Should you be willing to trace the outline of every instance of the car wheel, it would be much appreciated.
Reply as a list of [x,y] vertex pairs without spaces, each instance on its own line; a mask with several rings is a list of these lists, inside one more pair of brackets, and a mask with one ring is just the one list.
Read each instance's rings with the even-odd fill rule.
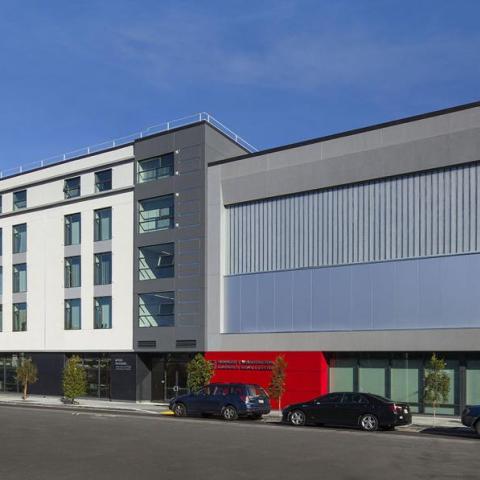
[[238,419],[238,413],[236,409],[236,408],[231,405],[228,405],[223,408],[222,412],[222,416],[225,420],[230,421],[232,421]]
[[479,434],[480,436],[480,419],[476,421],[475,426],[475,430],[478,436]]
[[376,431],[378,428],[378,420],[376,416],[372,414],[365,414],[361,417],[360,421],[360,425],[363,430],[368,431]]
[[306,417],[304,412],[300,410],[294,410],[290,413],[289,418],[289,420],[292,425],[297,426],[301,426],[305,425],[306,421]]
[[187,411],[185,405],[182,403],[178,403],[174,405],[174,410],[173,408],[174,414],[175,416],[180,417],[186,417],[187,415]]

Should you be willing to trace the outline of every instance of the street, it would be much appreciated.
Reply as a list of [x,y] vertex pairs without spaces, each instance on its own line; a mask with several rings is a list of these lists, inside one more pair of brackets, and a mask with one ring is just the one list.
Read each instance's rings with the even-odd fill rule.
[[480,466],[478,451],[480,439],[473,438],[437,437],[397,432],[378,432],[369,434],[355,430],[307,427],[299,428],[244,420],[232,423],[214,419],[179,419],[165,416],[151,417],[71,412],[1,406],[0,411],[0,476],[1,480],[22,479],[40,480],[45,479],[147,479],[151,478],[230,479],[382,479],[447,478],[477,479]]

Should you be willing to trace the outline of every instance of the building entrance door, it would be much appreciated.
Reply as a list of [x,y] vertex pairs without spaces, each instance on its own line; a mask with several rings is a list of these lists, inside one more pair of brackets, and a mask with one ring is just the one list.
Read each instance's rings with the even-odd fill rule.
[[178,396],[188,392],[187,385],[187,362],[179,359],[164,357],[154,357],[152,360],[152,401],[168,401]]

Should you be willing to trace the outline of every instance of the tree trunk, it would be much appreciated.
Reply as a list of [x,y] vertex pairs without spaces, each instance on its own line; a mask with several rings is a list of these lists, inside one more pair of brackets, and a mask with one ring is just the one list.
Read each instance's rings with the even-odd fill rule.
[[26,400],[27,398],[27,385],[28,385],[26,381],[23,386],[23,400]]
[[432,405],[433,407],[433,427],[435,427],[436,419],[436,404],[434,401]]

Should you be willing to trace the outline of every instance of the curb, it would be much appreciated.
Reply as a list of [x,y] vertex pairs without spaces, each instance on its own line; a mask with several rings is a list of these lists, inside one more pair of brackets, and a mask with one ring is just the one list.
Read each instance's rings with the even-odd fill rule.
[[83,406],[79,405],[48,405],[37,403],[30,403],[26,404],[18,402],[10,402],[0,401],[0,406],[19,408],[42,409],[56,411],[84,412],[93,413],[98,413],[120,415],[135,415],[147,417],[157,417],[165,415],[164,411],[155,412],[124,408],[120,409]]

